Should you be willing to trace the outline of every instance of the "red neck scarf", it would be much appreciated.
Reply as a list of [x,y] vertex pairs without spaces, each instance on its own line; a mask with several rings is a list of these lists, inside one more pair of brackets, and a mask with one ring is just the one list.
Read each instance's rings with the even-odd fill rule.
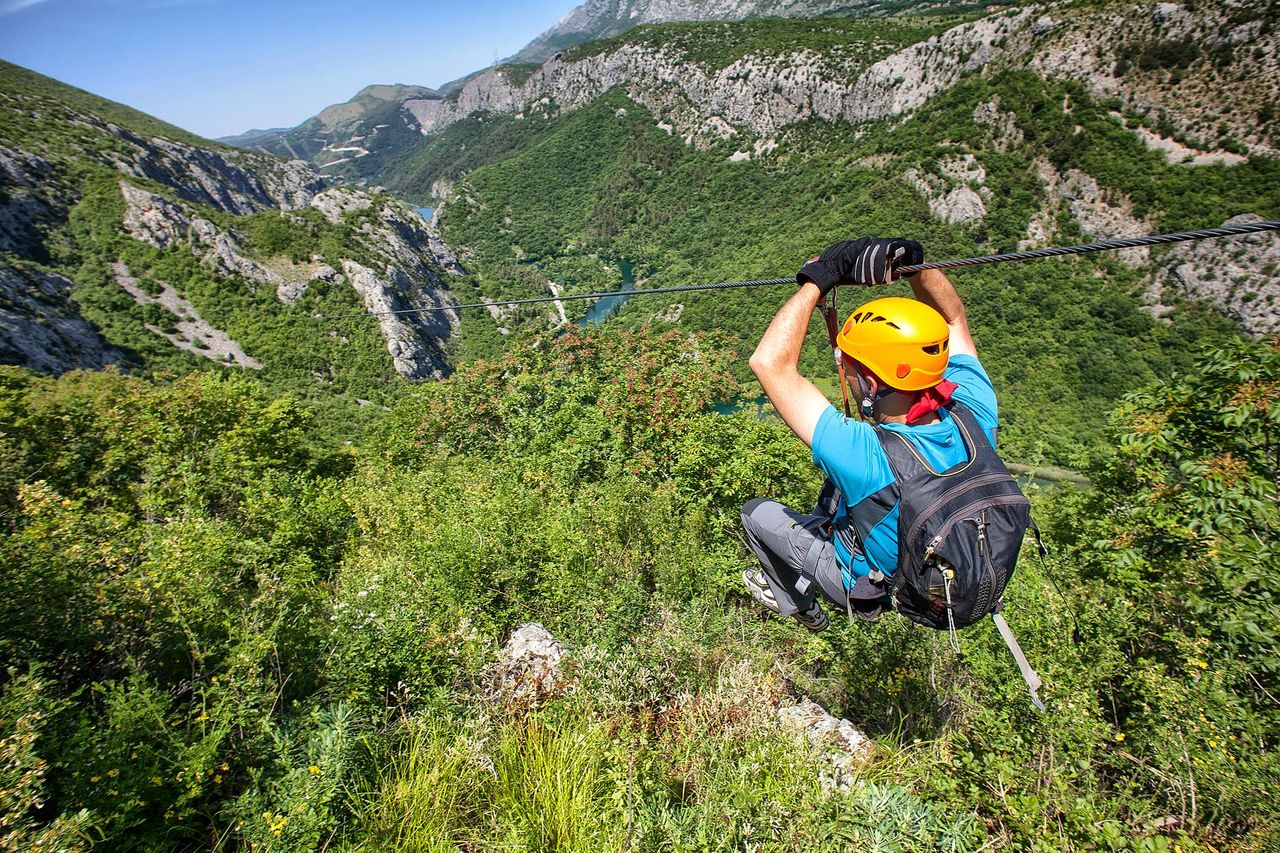
[[907,425],[914,425],[923,420],[951,401],[952,395],[958,386],[953,382],[946,380],[941,380],[937,385],[920,392],[917,401],[912,405],[907,414]]

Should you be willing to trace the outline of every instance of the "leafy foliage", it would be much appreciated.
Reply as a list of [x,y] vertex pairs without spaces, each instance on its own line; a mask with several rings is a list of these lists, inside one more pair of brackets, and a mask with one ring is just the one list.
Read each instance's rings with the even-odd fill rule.
[[[327,453],[308,445],[305,409],[246,378],[194,375],[163,385],[106,373],[48,379],[6,368],[0,383],[0,719],[4,720],[1,824],[14,839],[166,850],[239,845],[271,850],[496,847],[540,849],[974,849],[984,846],[1069,849],[1270,849],[1280,823],[1270,792],[1276,783],[1274,560],[1277,347],[1239,342],[1208,352],[1189,372],[1126,398],[1112,422],[1118,446],[1092,470],[1093,491],[1036,496],[1037,514],[1056,548],[1048,566],[1026,560],[1008,594],[1008,615],[1045,680],[1050,714],[1033,711],[994,629],[980,625],[963,634],[963,661],[944,642],[894,617],[812,635],[760,613],[737,586],[749,555],[735,535],[739,506],[764,493],[803,507],[818,487],[804,449],[775,418],[715,414],[710,403],[733,392],[723,340],[639,329],[517,339],[503,361],[470,364],[447,382],[421,387],[385,415],[362,447]],[[533,707],[500,702],[488,666],[507,628],[538,619],[568,645],[565,695]],[[791,692],[812,696],[876,738],[876,758],[833,787],[824,755],[776,726],[776,706]],[[1046,581],[1050,569],[1079,615],[1080,643],[1072,643],[1063,601]]]

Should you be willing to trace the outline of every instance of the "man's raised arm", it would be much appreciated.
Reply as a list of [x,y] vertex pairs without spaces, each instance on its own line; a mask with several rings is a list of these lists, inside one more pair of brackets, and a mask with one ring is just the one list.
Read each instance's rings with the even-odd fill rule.
[[798,372],[798,361],[810,318],[822,294],[817,285],[810,281],[802,286],[781,308],[770,324],[750,359],[750,367],[783,420],[806,445],[811,446],[814,430],[821,415],[830,403],[816,387]]
[[970,332],[963,302],[953,285],[941,270],[925,270],[909,278],[909,282],[917,299],[929,305],[939,312],[950,327],[950,339],[949,350],[951,355],[964,354],[976,356],[976,348]]

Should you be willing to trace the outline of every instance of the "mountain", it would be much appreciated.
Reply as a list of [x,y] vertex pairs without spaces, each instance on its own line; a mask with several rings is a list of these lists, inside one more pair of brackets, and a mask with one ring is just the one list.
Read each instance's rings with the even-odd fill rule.
[[400,148],[415,141],[419,129],[415,122],[403,116],[400,106],[405,100],[440,98],[436,91],[426,87],[395,84],[367,86],[347,101],[330,106],[295,128],[252,131],[218,140],[224,143],[293,159],[308,160],[325,175],[358,179],[362,173],[356,163],[371,153]]
[[216,365],[259,373],[266,381],[314,395],[376,396],[391,376],[438,377],[448,371],[445,349],[456,322],[448,312],[369,316],[365,313],[435,308],[449,302],[448,287],[462,269],[421,215],[391,197],[327,185],[310,165],[207,141],[130,109],[5,62],[0,65],[0,323],[0,362],[54,372],[116,365],[127,370],[180,371]]
[[454,103],[461,92],[497,79],[521,85],[544,62],[567,48],[619,35],[645,24],[693,21],[732,21],[768,17],[810,18],[828,15],[881,16],[894,12],[936,13],[953,7],[972,11],[974,4],[955,2],[908,2],[904,0],[837,2],[830,0],[703,0],[699,2],[670,2],[666,0],[593,0],[568,12],[558,24],[502,63],[443,85],[439,91],[404,85],[366,87],[350,100],[330,107],[294,128],[245,132],[219,141],[289,157],[309,160],[326,175],[354,182],[377,184],[402,153],[417,141],[414,133],[431,134],[438,128],[435,122],[420,124],[415,109],[404,108],[409,104]]
[[875,16],[910,10],[917,13],[935,11],[965,4],[954,2],[905,2],[899,0],[781,0],[659,0],[590,0],[566,13],[552,28],[540,35],[506,61],[510,63],[541,63],[567,48],[620,35],[637,26],[660,23],[699,21],[739,21],[753,18],[780,17],[800,18],[839,15]]

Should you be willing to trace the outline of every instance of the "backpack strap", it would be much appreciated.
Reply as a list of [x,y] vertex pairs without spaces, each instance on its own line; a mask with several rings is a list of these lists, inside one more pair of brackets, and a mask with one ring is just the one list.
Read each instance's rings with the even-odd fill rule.
[[1042,685],[1042,680],[1036,671],[1032,668],[1021,649],[1010,627],[997,608],[992,612],[991,617],[1004,641],[1014,658],[1022,676],[1029,690],[1033,703],[1041,712],[1045,711],[1045,707],[1038,695],[1038,691]]

